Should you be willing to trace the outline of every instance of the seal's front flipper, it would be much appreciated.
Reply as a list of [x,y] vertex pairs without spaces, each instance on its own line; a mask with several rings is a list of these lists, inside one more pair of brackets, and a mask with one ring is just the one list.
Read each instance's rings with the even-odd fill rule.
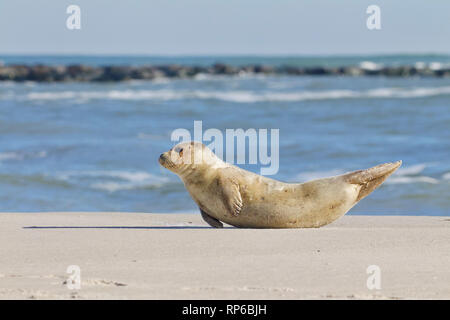
[[240,192],[238,183],[232,179],[228,179],[223,177],[218,179],[218,183],[220,184],[222,191],[222,200],[226,208],[230,214],[234,216],[238,216],[242,209],[243,204],[242,197]]
[[223,228],[223,224],[218,220],[212,217],[205,212],[201,209],[200,210],[202,217],[204,220],[206,222],[211,226],[215,228]]

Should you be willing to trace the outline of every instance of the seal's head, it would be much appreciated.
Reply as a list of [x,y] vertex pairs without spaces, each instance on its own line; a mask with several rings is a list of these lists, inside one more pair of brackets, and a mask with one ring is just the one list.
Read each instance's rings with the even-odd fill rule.
[[184,142],[177,145],[168,151],[160,155],[159,162],[162,166],[175,173],[181,177],[189,175],[195,172],[201,172],[206,169],[219,162],[222,162],[211,150],[201,143],[192,141],[193,142]]

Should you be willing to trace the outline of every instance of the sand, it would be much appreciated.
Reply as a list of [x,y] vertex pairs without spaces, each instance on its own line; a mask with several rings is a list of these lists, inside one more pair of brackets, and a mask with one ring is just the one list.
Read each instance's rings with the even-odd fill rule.
[[[213,229],[206,226],[198,215],[189,214],[107,213],[0,213],[0,299],[416,299],[450,299],[450,219],[446,217],[370,216],[346,216],[328,226],[318,229],[258,230],[229,228]],[[66,271],[69,265],[80,266],[81,288],[69,289],[66,283],[69,275]],[[367,288],[367,269],[371,264],[380,267],[380,289]]]

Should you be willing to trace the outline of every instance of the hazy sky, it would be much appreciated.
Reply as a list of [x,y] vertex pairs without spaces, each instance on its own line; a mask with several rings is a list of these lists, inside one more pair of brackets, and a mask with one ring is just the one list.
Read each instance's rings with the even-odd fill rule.
[[[450,1],[446,0],[371,0],[148,0],[0,0],[0,53],[111,54],[256,54],[356,54],[387,53],[450,53]],[[371,31],[366,28],[366,9],[371,3],[381,6],[381,30]],[[71,3],[81,6],[81,30],[70,30],[66,28],[67,8]]]

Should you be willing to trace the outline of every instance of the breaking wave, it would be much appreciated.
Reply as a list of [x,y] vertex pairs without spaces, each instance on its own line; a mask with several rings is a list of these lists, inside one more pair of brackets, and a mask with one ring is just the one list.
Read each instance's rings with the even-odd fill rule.
[[155,188],[161,187],[170,182],[169,178],[151,174],[147,172],[139,171],[131,172],[133,171],[75,171],[71,172],[66,172],[60,173],[56,176],[61,180],[71,182],[83,185],[83,184],[87,184],[90,188],[104,191],[113,192],[124,190]]
[[421,174],[426,168],[428,164],[418,164],[416,165],[408,166],[403,168],[399,168],[389,179],[387,179],[385,183],[390,184],[399,184],[420,183],[437,184],[441,181],[439,179],[424,175]]
[[82,102],[92,100],[136,100],[159,101],[182,100],[218,100],[241,103],[250,103],[270,101],[279,102],[290,102],[314,100],[355,99],[372,99],[395,98],[399,99],[416,98],[445,95],[450,95],[450,86],[443,86],[440,87],[394,88],[380,88],[362,91],[346,90],[300,91],[301,92],[256,92],[243,90],[227,91],[181,90],[164,89],[152,90],[130,90],[90,91],[70,91],[48,92],[31,92],[23,96],[0,95],[0,99],[22,99],[30,101],[41,101],[72,100]]
[[0,152],[0,162],[5,161],[19,161],[27,159],[45,158],[47,156],[47,152],[43,150],[41,151],[18,151],[4,152]]

